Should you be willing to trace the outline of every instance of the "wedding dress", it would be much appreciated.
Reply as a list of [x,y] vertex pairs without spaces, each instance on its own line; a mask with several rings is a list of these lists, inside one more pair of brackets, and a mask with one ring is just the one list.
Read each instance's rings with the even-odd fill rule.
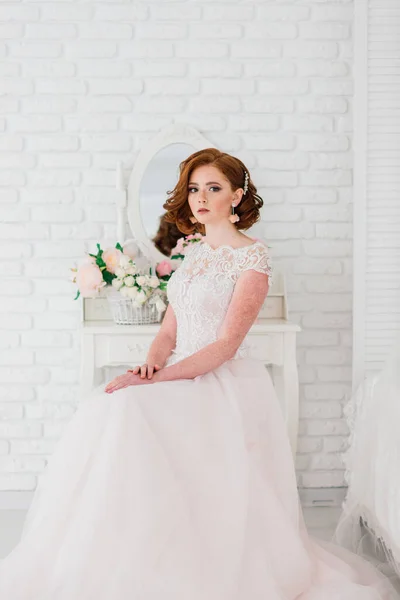
[[[43,473],[26,517],[20,542],[0,564],[0,600],[391,600],[399,597],[388,579],[363,558],[329,542],[318,541],[307,533],[298,496],[293,458],[284,419],[269,373],[261,362],[249,358],[245,340],[234,357],[214,370],[193,378],[126,387],[108,395],[101,384],[83,399],[63,433]],[[238,277],[247,268],[272,275],[266,246],[257,240],[253,245],[235,249],[227,245],[212,249],[205,241],[194,244],[170,280],[167,293],[177,318],[177,345],[167,362],[169,366],[216,340]]]

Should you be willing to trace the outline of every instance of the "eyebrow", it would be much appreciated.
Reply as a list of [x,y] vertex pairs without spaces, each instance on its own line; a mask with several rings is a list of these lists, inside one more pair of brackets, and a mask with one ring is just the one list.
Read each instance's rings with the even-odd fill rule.
[[[206,185],[209,185],[213,183],[215,184],[215,183],[219,185],[223,185],[218,182],[214,181],[209,181],[211,182],[207,182]],[[189,182],[188,186],[189,185],[198,185],[197,183],[193,182]]]

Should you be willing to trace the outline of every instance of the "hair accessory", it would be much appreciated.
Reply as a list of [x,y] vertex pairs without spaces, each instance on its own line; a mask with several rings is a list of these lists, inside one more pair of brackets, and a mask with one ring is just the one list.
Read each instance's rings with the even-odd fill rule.
[[248,185],[249,175],[247,171],[245,171],[245,177],[243,189],[244,189],[244,196],[247,193],[248,189]]
[[240,219],[239,215],[235,214],[234,210],[235,206],[236,205],[232,204],[232,212],[230,216],[228,218],[231,223],[235,223],[239,221]]

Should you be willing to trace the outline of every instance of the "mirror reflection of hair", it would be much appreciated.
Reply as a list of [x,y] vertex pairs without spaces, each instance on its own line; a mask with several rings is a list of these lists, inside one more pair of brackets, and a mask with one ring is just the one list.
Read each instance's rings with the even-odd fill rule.
[[185,234],[179,230],[175,223],[170,223],[164,220],[165,215],[161,215],[160,220],[159,227],[156,234],[152,239],[153,242],[159,251],[163,253],[166,257],[170,257],[172,248],[174,248],[179,238],[183,237]]

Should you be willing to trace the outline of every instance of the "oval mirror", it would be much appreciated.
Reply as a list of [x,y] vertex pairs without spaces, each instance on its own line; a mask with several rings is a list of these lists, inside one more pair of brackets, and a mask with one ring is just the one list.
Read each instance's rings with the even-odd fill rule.
[[168,196],[168,191],[173,190],[179,178],[179,164],[195,151],[193,147],[185,143],[175,143],[164,147],[155,154],[148,164],[142,179],[139,190],[139,208],[143,225],[146,235],[165,256],[170,256],[170,251],[176,244],[177,239],[185,235],[173,224],[164,222],[163,217],[165,210],[163,206]]
[[127,215],[133,238],[143,253],[152,261],[156,262],[164,260],[174,245],[173,241],[184,235],[172,224],[163,224],[169,227],[163,229],[162,217],[165,211],[162,206],[168,196],[168,192],[174,188],[179,176],[179,163],[195,151],[215,146],[204,137],[195,129],[183,123],[175,123],[161,130],[155,137],[151,139],[139,153],[130,176],[127,192]]

